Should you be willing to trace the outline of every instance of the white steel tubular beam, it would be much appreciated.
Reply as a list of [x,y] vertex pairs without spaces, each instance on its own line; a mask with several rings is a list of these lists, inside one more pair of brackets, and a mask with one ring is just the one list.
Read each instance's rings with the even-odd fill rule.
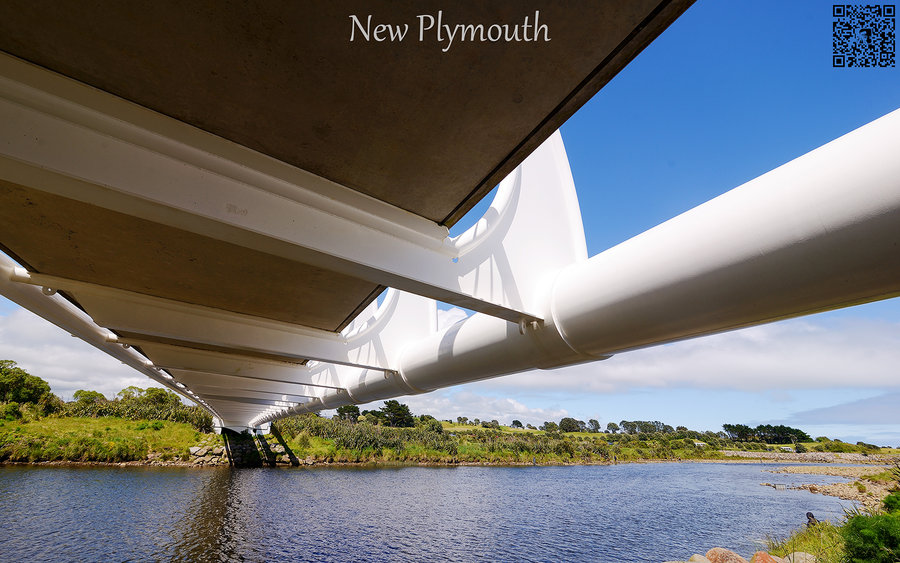
[[91,315],[97,324],[115,330],[175,340],[187,343],[202,344],[241,351],[266,353],[299,360],[310,359],[350,365],[360,365],[377,369],[387,367],[380,365],[378,358],[354,347],[342,336],[331,332],[194,305],[47,275],[30,273],[22,268],[16,268],[12,280],[20,282],[72,293]]
[[302,381],[296,381],[249,375],[227,374],[214,371],[178,366],[160,365],[153,363],[157,367],[171,372],[174,371],[192,374],[215,376],[215,378],[237,378],[257,381],[262,382],[269,382],[287,385],[305,387],[331,389],[335,390],[343,388],[331,385]]
[[117,359],[162,385],[189,399],[199,403],[217,417],[221,418],[216,411],[201,398],[188,394],[186,389],[176,386],[168,375],[158,370],[145,358],[134,351],[109,342],[108,331],[96,325],[87,316],[58,295],[45,293],[42,288],[13,281],[17,264],[0,254],[0,294],[82,340]]
[[[586,261],[575,263],[561,271],[544,297],[544,325],[517,327],[482,315],[473,316],[444,331],[410,345],[400,359],[398,396],[406,386],[425,391],[450,385],[530,369],[565,365],[626,351],[900,295],[900,109],[783,166]],[[340,403],[339,394],[331,394],[254,421],[259,423],[292,413],[317,410]],[[346,389],[355,402],[367,402],[365,381]]]

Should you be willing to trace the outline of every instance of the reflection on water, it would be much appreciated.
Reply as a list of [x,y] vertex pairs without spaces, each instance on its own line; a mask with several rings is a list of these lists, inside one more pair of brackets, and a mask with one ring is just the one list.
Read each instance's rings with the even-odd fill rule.
[[[0,560],[175,561],[419,561],[429,559],[446,561],[499,560],[534,561],[656,561],[680,558],[719,544],[750,555],[767,533],[784,534],[805,522],[805,513],[812,510],[820,520],[842,516],[842,505],[835,499],[800,491],[778,491],[758,484],[773,479],[760,465],[652,464],[602,467],[418,467],[375,469],[339,468],[262,469],[94,468],[0,466]],[[839,478],[805,475],[778,475],[779,483],[835,482]]]
[[176,561],[198,561],[207,558],[209,554],[222,554],[225,559],[233,559],[234,551],[232,546],[224,545],[231,538],[240,536],[230,529],[230,523],[225,523],[234,492],[238,490],[234,486],[235,472],[215,469],[208,472],[207,478],[202,482],[191,501],[171,530],[174,555],[172,559]]

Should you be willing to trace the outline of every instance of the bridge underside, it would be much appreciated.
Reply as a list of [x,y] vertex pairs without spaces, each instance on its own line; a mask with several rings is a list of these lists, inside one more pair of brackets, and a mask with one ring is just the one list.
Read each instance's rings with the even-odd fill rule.
[[[137,9],[127,2],[37,4],[12,0],[0,9],[0,232],[0,293],[208,408],[228,425],[255,425],[285,414],[416,393],[484,377],[600,359],[621,351],[898,294],[900,271],[896,254],[898,215],[894,115],[760,179],[754,186],[588,260],[576,198],[562,143],[553,132],[688,7],[691,1],[588,2],[581,6],[526,2],[457,3],[442,12],[448,23],[516,23],[538,11],[552,38],[547,42],[492,43],[460,42],[445,51],[433,41],[350,41],[351,15],[414,28],[424,9],[416,3],[331,2],[270,4],[157,2]],[[484,220],[460,238],[448,238],[449,228],[502,180],[500,194]],[[437,332],[434,301],[462,306],[478,313],[446,331]],[[833,168],[850,153],[859,157],[852,167]],[[776,230],[761,216],[784,215]],[[743,233],[761,231],[757,244],[747,244]],[[392,287],[379,309],[374,299]]]

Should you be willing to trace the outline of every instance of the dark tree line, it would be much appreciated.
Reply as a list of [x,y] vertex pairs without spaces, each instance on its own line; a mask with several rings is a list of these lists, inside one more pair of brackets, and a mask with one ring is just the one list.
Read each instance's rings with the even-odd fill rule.
[[772,444],[782,444],[800,442],[811,442],[812,438],[806,433],[798,429],[782,425],[759,425],[753,429],[749,425],[737,424],[723,424],[723,429],[730,439],[737,441],[744,442],[757,441]]
[[[670,434],[675,432],[675,429],[671,426],[658,421],[630,421],[622,420],[619,424],[619,428],[624,433],[628,434],[651,433],[658,432]],[[611,427],[608,424],[608,429]]]

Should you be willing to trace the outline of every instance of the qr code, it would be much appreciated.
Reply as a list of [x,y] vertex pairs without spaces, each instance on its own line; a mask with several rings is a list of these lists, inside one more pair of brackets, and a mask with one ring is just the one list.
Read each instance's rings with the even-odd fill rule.
[[833,6],[833,67],[894,67],[896,50],[895,27],[895,5],[855,5],[842,4]]

